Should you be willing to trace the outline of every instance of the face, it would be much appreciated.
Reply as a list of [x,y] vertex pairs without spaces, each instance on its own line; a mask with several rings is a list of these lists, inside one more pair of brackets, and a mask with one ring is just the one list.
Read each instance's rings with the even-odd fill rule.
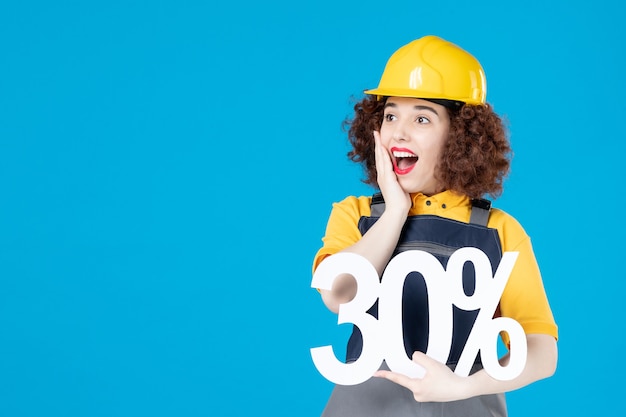
[[445,107],[426,100],[412,98],[390,97],[386,103],[383,120],[380,131],[381,143],[389,152],[400,185],[407,192],[412,193],[421,192],[429,196],[443,190],[435,177],[435,170],[444,144],[448,136],[450,124],[448,113]]

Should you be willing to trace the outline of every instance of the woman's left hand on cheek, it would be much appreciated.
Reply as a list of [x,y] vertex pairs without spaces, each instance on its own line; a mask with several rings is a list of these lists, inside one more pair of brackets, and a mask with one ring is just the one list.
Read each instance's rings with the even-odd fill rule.
[[429,357],[423,353],[416,351],[413,355],[413,361],[425,368],[426,372],[422,379],[417,378],[413,379],[405,375],[390,371],[381,370],[376,372],[373,376],[387,379],[408,389],[412,392],[416,401],[423,402],[439,402],[456,400],[464,398],[461,393],[463,385],[465,379],[453,373],[451,369],[447,366]]

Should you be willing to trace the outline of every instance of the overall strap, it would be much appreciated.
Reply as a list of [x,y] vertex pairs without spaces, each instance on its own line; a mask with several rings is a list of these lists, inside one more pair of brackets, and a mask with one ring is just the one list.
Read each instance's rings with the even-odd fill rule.
[[469,223],[486,227],[488,222],[489,215],[491,207],[491,201],[484,199],[471,199],[472,209]]
[[[471,199],[472,209],[469,223],[486,227],[487,225],[491,207],[491,201],[484,199]],[[385,204],[382,193],[378,192],[372,196],[371,207],[371,217],[380,217],[383,213],[385,209]]]
[[385,209],[385,203],[383,198],[382,193],[378,192],[379,193],[375,193],[372,197],[371,206],[371,217],[381,217]]

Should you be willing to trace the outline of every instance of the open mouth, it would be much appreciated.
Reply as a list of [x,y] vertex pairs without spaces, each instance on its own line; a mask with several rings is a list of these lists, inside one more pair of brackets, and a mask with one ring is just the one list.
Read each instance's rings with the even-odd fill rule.
[[394,170],[397,174],[402,175],[406,174],[412,170],[415,166],[419,158],[418,156],[408,149],[392,148],[391,151],[392,151],[393,159]]

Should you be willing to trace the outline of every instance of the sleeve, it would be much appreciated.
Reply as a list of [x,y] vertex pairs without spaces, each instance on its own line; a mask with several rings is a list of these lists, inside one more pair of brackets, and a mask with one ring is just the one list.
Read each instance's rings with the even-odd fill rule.
[[[558,329],[554,319],[544,287],[542,277],[533,250],[530,238],[514,219],[508,226],[508,230],[503,231],[506,236],[503,240],[503,251],[517,251],[519,254],[500,301],[500,312],[502,316],[512,318],[519,322],[527,334],[537,333],[550,335],[558,339]],[[508,345],[508,337],[503,335],[504,342]]]
[[334,203],[328,220],[324,237],[322,238],[323,246],[319,249],[314,258],[312,270],[314,272],[318,265],[327,257],[341,251],[357,242],[362,236],[358,228],[358,222],[361,216],[370,214],[369,207],[369,198],[363,197],[358,198],[351,196],[338,203]]

